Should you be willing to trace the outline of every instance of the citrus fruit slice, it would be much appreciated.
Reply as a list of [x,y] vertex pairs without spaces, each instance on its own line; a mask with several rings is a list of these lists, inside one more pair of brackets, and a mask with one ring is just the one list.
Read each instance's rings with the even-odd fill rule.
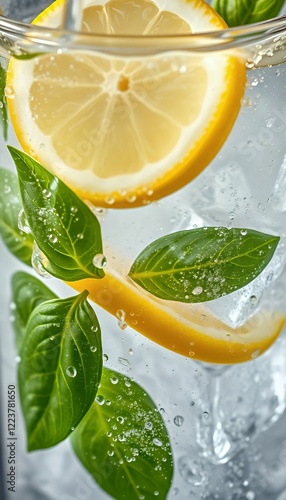
[[[85,0],[82,24],[82,30],[88,33],[108,34],[110,39],[105,51],[70,49],[25,60],[12,59],[8,71],[6,95],[14,130],[23,148],[57,175],[81,196],[99,206],[128,207],[140,206],[168,195],[188,183],[210,163],[228,136],[238,113],[245,84],[245,64],[233,54],[222,51],[205,53],[176,49],[176,37],[162,39],[163,35],[182,35],[184,42],[190,34],[223,29],[227,26],[214,10],[202,0],[101,0],[99,5],[95,1]],[[60,0],[50,5],[34,22],[53,28],[61,25],[65,2]],[[132,48],[133,42],[132,35],[136,35],[137,49]],[[173,50],[164,50],[168,40]],[[142,41],[138,48],[138,34]],[[128,35],[124,40],[121,35]]]
[[88,290],[90,299],[113,315],[117,317],[122,328],[128,325],[140,333],[162,346],[185,356],[207,362],[225,364],[237,363],[250,360],[262,354],[274,341],[278,337],[286,320],[281,313],[259,312],[241,327],[234,329],[228,327],[210,313],[204,305],[189,305],[160,300],[135,287],[129,279],[125,278],[113,269],[106,269],[106,277],[101,280],[87,279],[69,284],[78,291]]

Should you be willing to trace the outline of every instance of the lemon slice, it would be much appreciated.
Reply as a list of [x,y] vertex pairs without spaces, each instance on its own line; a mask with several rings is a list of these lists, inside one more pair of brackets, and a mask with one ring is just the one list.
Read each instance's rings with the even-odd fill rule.
[[[23,148],[57,175],[82,197],[90,200],[96,205],[128,208],[145,204],[168,195],[188,183],[210,163],[228,136],[238,113],[245,84],[245,65],[234,54],[223,52],[198,53],[179,50],[166,51],[157,49],[154,41],[151,55],[135,56],[130,37],[130,48],[120,55],[94,50],[71,50],[39,56],[29,60],[11,60],[8,72],[6,95],[12,122],[17,136]],[[112,35],[158,36],[180,34],[185,35],[226,28],[225,24],[215,11],[202,0],[102,0],[97,4],[89,0],[85,0],[82,31]],[[52,28],[60,27],[65,3],[60,0],[52,4],[34,22]]]
[[268,349],[280,333],[286,320],[281,313],[259,312],[241,327],[234,329],[227,326],[212,315],[204,305],[189,305],[160,300],[136,288],[129,279],[124,277],[114,269],[107,268],[105,277],[101,280],[87,279],[69,284],[78,291],[88,290],[93,301],[119,319],[119,325],[123,328],[128,325],[140,333],[162,346],[185,356],[211,363],[229,364],[247,361],[255,358]]

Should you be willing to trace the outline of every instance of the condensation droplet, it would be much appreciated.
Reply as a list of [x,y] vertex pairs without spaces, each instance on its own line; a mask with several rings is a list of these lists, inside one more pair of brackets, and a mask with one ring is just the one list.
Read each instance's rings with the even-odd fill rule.
[[66,373],[69,377],[73,378],[77,375],[77,371],[75,367],[71,366],[70,366],[66,368]]
[[257,297],[254,295],[253,294],[250,298],[250,302],[253,304],[256,304],[257,302]]
[[109,359],[107,354],[103,354],[103,359],[104,361],[108,361],[108,359]]
[[247,235],[247,230],[246,229],[242,229],[240,232],[241,235],[243,236]]
[[199,295],[203,292],[203,288],[201,286],[197,286],[192,290],[192,294],[195,295]]
[[97,347],[95,346],[90,346],[91,353],[92,352],[96,352],[97,351]]
[[111,383],[115,385],[116,384],[118,383],[118,377],[117,377],[114,375],[113,375],[110,380],[111,380]]
[[132,355],[133,355],[134,352],[133,349],[130,348],[128,351],[129,354]]
[[16,356],[15,359],[15,361],[18,365],[21,361],[21,356]]

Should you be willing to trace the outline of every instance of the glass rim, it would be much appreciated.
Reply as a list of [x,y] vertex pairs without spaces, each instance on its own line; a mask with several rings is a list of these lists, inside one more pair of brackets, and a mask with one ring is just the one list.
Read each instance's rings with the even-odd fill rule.
[[10,55],[18,55],[12,51],[15,43],[20,50],[32,53],[36,46],[38,51],[48,52],[59,49],[88,50],[102,50],[114,53],[126,51],[131,55],[133,51],[137,54],[160,52],[164,50],[187,50],[194,52],[221,50],[244,47],[248,45],[258,44],[275,39],[286,41],[286,14],[262,22],[211,31],[181,34],[155,35],[125,35],[78,32],[33,25],[29,23],[16,20],[0,15],[0,57],[2,48],[7,51],[7,45]]

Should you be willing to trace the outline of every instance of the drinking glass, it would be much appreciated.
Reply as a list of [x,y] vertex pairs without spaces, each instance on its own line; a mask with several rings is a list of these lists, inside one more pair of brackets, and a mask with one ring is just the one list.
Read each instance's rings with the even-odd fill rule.
[[[160,85],[160,75],[156,75],[156,60],[166,60],[166,71],[177,73],[179,87],[187,58],[212,58],[215,67],[220,58],[233,56],[247,71],[247,80],[238,115],[232,128],[225,120],[221,127],[216,154],[195,179],[154,202],[150,192],[141,207],[133,195],[127,199],[128,208],[115,208],[113,199],[109,198],[100,206],[86,200],[101,223],[107,271],[118,279],[91,287],[88,279],[70,284],[79,291],[87,287],[102,328],[106,365],[133,378],[143,386],[157,404],[169,431],[174,456],[175,476],[170,498],[253,498],[258,491],[261,498],[271,498],[270,484],[255,483],[255,479],[262,470],[255,459],[255,446],[261,446],[261,453],[268,457],[270,451],[263,448],[263,433],[268,439],[276,430],[286,405],[286,368],[284,322],[285,267],[286,155],[285,141],[286,115],[286,16],[261,23],[197,35],[123,36],[78,33],[75,26],[53,30],[31,26],[31,20],[52,2],[48,1],[1,0],[0,49],[1,64],[6,68],[10,59],[21,59],[23,66],[40,53],[60,58],[62,53],[87,50],[127,60],[137,58],[149,64],[144,92],[153,92],[152,84]],[[206,303],[193,305],[163,300],[141,292],[127,277],[131,264],[145,247],[161,236],[202,227],[240,228],[242,237],[247,234],[247,228],[280,236],[279,245],[270,263],[254,280],[239,290]],[[25,450],[25,430],[19,421],[19,499],[30,499],[104,498],[108,498],[79,466],[66,443],[48,451],[27,454]],[[17,357],[8,320],[10,275],[21,267],[3,246],[1,250],[3,269],[1,336],[3,392],[16,377]],[[14,169],[4,141],[1,145],[1,166]],[[51,279],[53,289],[66,296],[72,293],[68,285]],[[72,151],[87,162],[89,156],[80,144],[71,144]],[[9,123],[8,142],[20,147]],[[133,309],[126,309],[126,289],[133,298]],[[173,69],[179,53],[181,67]],[[6,98],[12,100],[11,88],[7,87]],[[284,441],[283,429],[279,428],[280,442]],[[280,489],[274,491],[278,494],[286,486],[281,480]],[[30,154],[36,145],[31,137]],[[122,113],[122,128],[128,118]],[[41,265],[35,267],[43,279]],[[87,136],[88,147],[94,138]],[[109,133],[108,125],[101,133]],[[230,102],[229,114],[233,116]]]

